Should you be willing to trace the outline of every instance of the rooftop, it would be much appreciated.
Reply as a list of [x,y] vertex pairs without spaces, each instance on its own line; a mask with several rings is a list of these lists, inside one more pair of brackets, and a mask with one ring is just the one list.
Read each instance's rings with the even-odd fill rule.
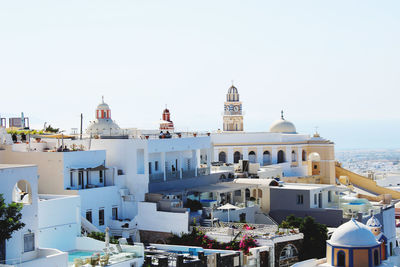
[[31,167],[35,167],[38,165],[30,164],[0,164],[0,169],[5,169],[22,168]]

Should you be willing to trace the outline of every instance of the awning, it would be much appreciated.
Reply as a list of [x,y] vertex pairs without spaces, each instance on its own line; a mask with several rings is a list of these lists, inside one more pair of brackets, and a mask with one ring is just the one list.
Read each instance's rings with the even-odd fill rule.
[[109,169],[107,168],[103,165],[99,165],[95,167],[85,167],[87,166],[83,167],[79,166],[78,168],[78,166],[70,167],[70,169],[71,171],[76,170],[92,171],[96,171],[107,170]]
[[224,183],[209,184],[209,185],[190,188],[186,189],[187,192],[197,192],[204,193],[208,192],[223,193],[232,192],[238,190],[257,188],[257,184],[232,183],[234,182],[222,182]]

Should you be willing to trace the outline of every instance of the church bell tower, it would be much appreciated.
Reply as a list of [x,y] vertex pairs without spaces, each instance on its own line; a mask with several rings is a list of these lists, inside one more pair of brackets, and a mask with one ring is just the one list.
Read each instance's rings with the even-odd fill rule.
[[239,101],[239,96],[237,88],[233,85],[229,88],[226,98],[226,102],[224,104],[223,128],[224,131],[243,131],[243,123],[242,106],[242,102]]

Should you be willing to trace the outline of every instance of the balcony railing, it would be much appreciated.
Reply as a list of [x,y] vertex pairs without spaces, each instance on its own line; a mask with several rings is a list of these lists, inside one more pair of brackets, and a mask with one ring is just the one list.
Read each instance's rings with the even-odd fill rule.
[[188,178],[192,178],[196,176],[195,170],[184,170],[186,171],[182,171],[182,177],[183,179]]
[[197,171],[197,175],[199,176],[210,175],[210,167],[204,167],[202,168],[198,168]]
[[180,172],[178,171],[167,171],[166,173],[166,177],[167,181],[177,180],[180,179]]
[[162,172],[160,173],[153,173],[149,175],[150,180],[153,181],[160,181],[164,180],[164,173]]

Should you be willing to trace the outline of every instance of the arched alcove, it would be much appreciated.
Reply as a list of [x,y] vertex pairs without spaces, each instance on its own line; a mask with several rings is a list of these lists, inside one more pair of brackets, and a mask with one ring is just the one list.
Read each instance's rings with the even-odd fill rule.
[[13,189],[13,195],[12,193],[13,202],[17,203],[21,203],[27,205],[33,204],[32,203],[32,192],[31,187],[28,181],[24,180],[19,180],[15,185]]

